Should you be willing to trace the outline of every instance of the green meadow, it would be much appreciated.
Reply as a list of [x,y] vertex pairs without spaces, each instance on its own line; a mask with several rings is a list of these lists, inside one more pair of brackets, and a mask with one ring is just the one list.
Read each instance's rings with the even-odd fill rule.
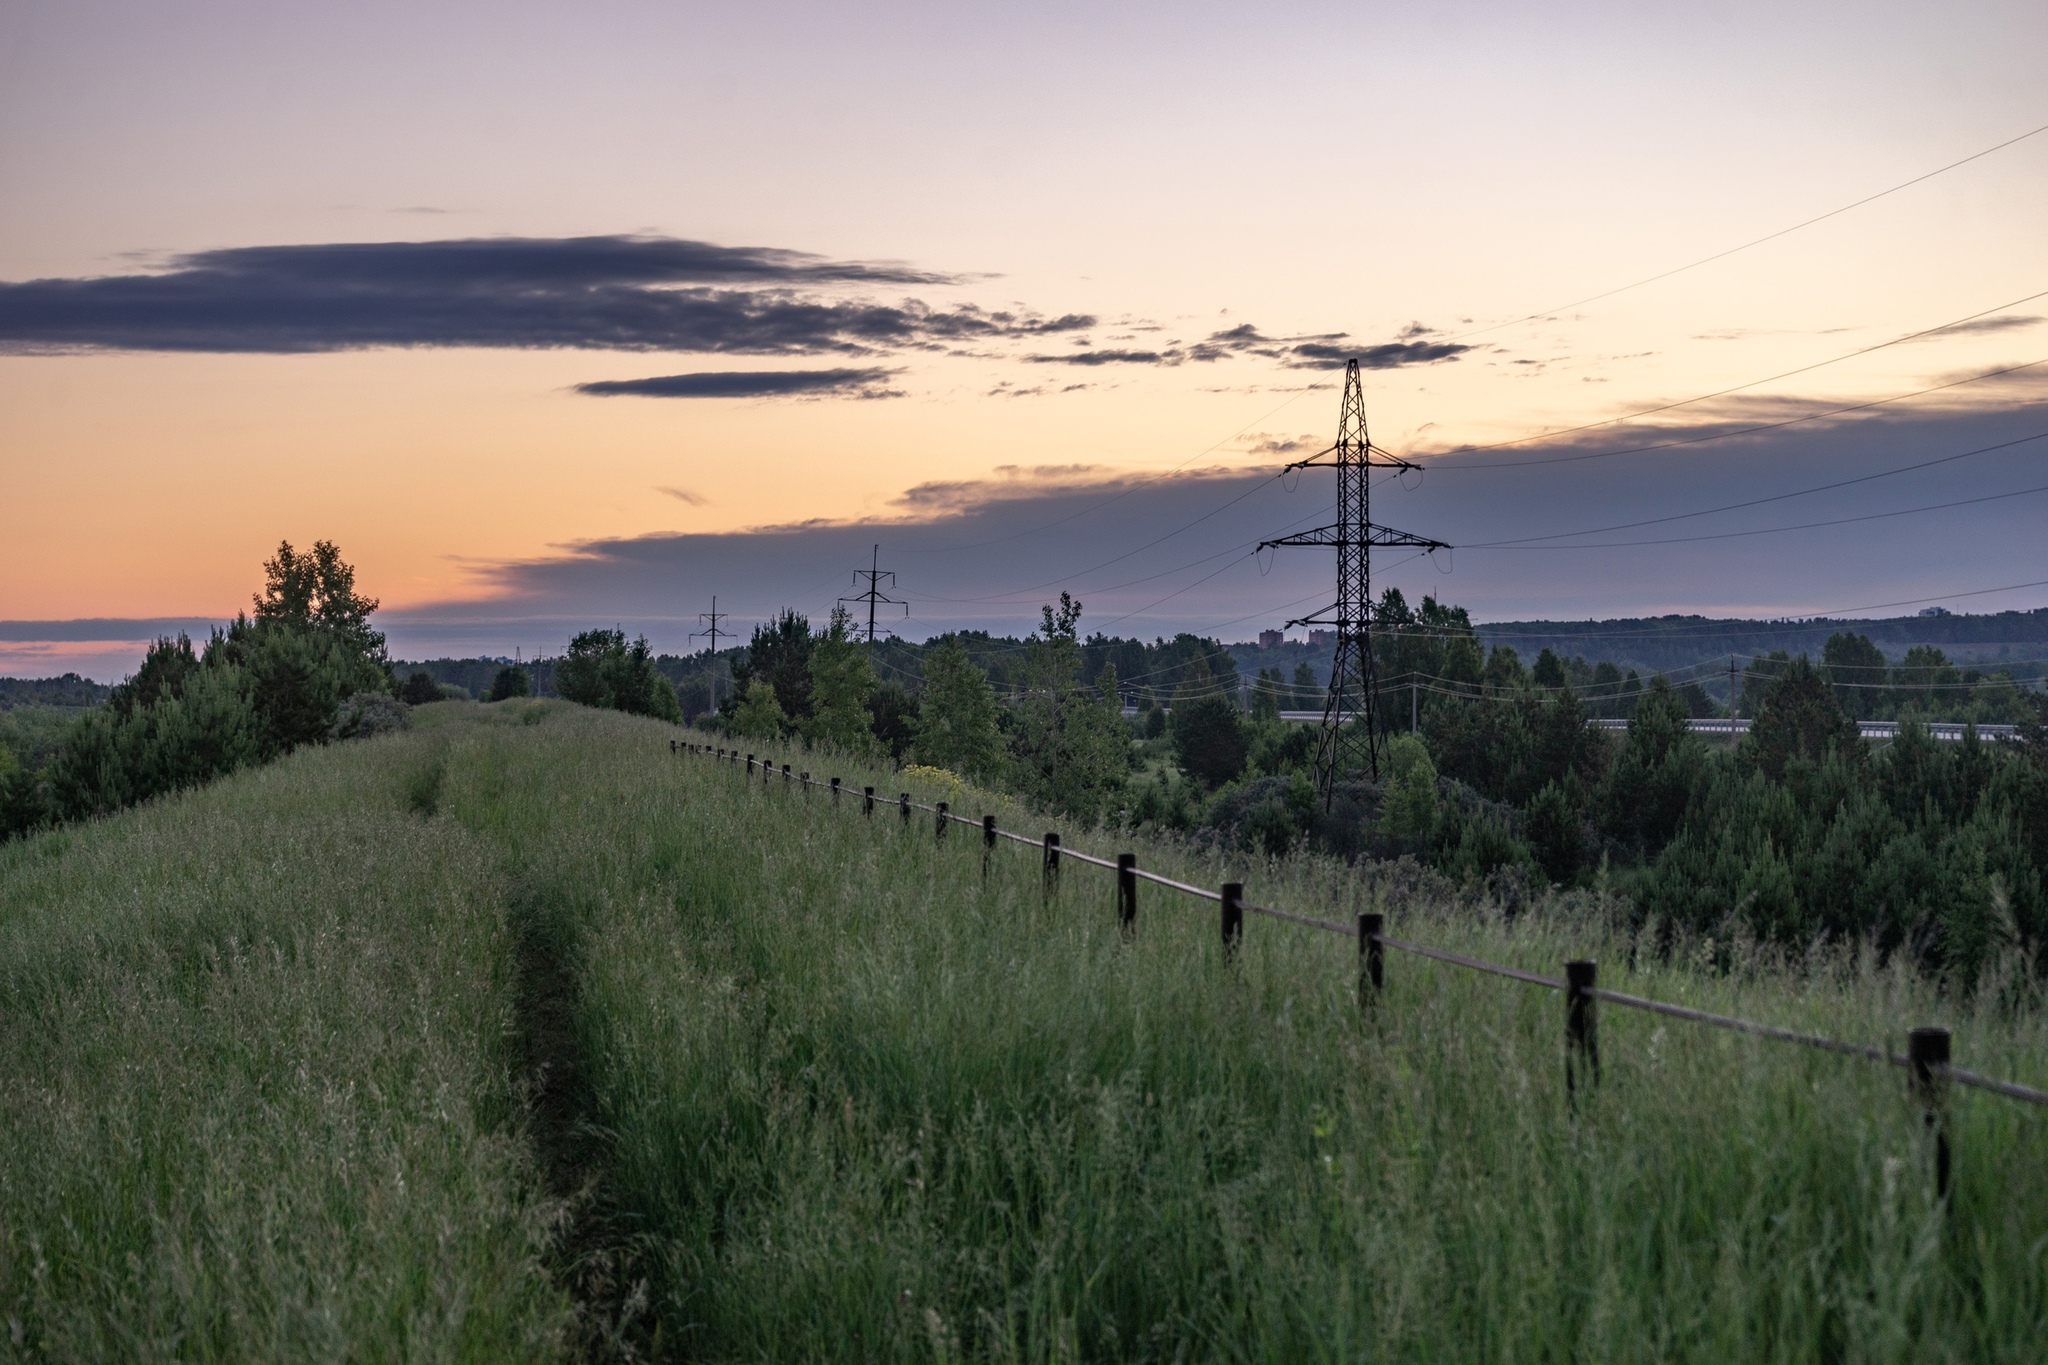
[[[1953,1190],[1938,1199],[1922,1116],[1897,1069],[1602,1007],[1600,1084],[1567,1101],[1562,1000],[1552,992],[1391,952],[1378,1007],[1360,1011],[1352,941],[1256,916],[1226,959],[1213,905],[1144,884],[1135,936],[1118,932],[1108,874],[1070,861],[1047,898],[1035,849],[999,843],[986,869],[975,831],[862,813],[858,788],[905,789],[1032,834],[1047,827],[999,796],[791,752],[776,759],[849,784],[835,801],[671,750],[675,726],[549,700],[425,706],[412,732],[309,749],[188,794],[0,846],[0,1353],[18,1359],[502,1359],[1340,1361],[2039,1361],[2048,1332],[2048,1113],[1972,1091],[1952,1097]],[[1409,865],[1350,868],[1303,854],[1272,862],[1064,830],[1069,844],[1205,884],[1242,879],[1254,900],[1336,920],[1379,908],[1393,934],[1555,975],[1566,957],[1599,958],[1603,985],[1899,1050],[1909,1025],[1947,1024],[1961,1065],[2036,1085],[2048,1084],[2048,1031],[2017,949],[1988,967],[1970,998],[1853,948],[1797,954],[1682,935],[1653,953],[1597,888],[1503,909]]]

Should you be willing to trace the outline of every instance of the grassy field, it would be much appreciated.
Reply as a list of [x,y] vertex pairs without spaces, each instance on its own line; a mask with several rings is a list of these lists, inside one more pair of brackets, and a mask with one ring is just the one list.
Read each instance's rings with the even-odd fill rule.
[[[1947,1208],[1933,1199],[1927,1145],[1898,1071],[1607,1009],[1602,1020],[1603,1083],[1571,1113],[1563,1093],[1562,1002],[1555,994],[1394,954],[1381,1008],[1359,1017],[1351,942],[1256,918],[1234,963],[1219,951],[1214,907],[1146,885],[1134,941],[1116,932],[1107,874],[1070,863],[1058,898],[1042,900],[1035,850],[999,844],[985,882],[975,833],[911,825],[669,753],[667,726],[547,702],[429,707],[414,734],[303,755],[195,796],[0,852],[0,1126],[0,1290],[18,1354],[414,1358],[620,1351],[674,1359],[2038,1361],[2048,1328],[2048,1131],[2033,1109],[1965,1092],[1953,1104],[1956,1186]],[[1697,944],[1635,969],[1596,897],[1540,906],[1515,918],[1397,872],[1359,876],[1312,861],[1236,866],[1140,847],[1144,865],[1335,919],[1378,904],[1401,934],[1555,974],[1565,956],[1600,957],[1604,984],[1895,1047],[1910,1023],[1951,1025],[1960,1063],[2038,1084],[2048,1079],[2048,1033],[2038,1012],[1968,1006],[1854,955],[1779,964],[1740,944]],[[965,814],[1042,827],[975,791],[931,789]],[[896,791],[902,782],[791,754],[793,765]]]

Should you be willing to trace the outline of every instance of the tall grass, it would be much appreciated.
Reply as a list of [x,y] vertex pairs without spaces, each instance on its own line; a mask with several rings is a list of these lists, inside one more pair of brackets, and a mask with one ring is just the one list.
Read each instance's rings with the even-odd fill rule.
[[[587,714],[480,746],[450,768],[449,810],[518,853],[520,872],[578,926],[578,1034],[620,1238],[647,1279],[643,1342],[672,1355],[762,1359],[2038,1360],[2048,1326],[2048,1147],[2039,1113],[1994,1097],[1956,1096],[1956,1186],[1946,1209],[1935,1199],[1921,1120],[1896,1070],[1607,1009],[1601,1085],[1570,1112],[1563,1091],[1562,1002],[1555,994],[1394,954],[1382,1007],[1360,1018],[1351,942],[1256,918],[1234,963],[1220,953],[1214,907],[1147,886],[1134,942],[1116,933],[1105,874],[1069,863],[1060,897],[1044,904],[1033,851],[1000,844],[985,884],[973,830],[934,840],[931,822],[769,784],[668,752],[665,729]],[[1233,868],[1264,901],[1342,917],[1380,893],[1397,932],[1554,973],[1567,955],[1601,958],[1603,983],[1862,1040],[1894,1039],[1913,1022],[1952,1025],[1960,1062],[2041,1083],[2047,1035],[2038,1017],[1969,1006],[1855,953],[1778,963],[1740,944],[1685,944],[1674,958],[1637,953],[1590,901],[1540,905],[1511,921],[1458,895],[1396,896],[1315,861]],[[1148,848],[1141,861],[1213,883],[1225,866]],[[852,787],[900,785],[838,765]],[[979,815],[980,794],[952,791],[956,811]]]
[[[1058,897],[1043,899],[1035,850],[999,843],[985,882],[975,831],[861,813],[858,787],[905,785],[818,755],[776,755],[851,784],[840,802],[669,753],[670,726],[548,702],[428,708],[415,734],[306,754],[197,794],[0,851],[0,1352],[26,1357],[497,1359],[610,1347],[669,1359],[2038,1361],[2048,1330],[2048,1139],[2036,1110],[1962,1091],[1954,1098],[1952,1199],[1934,1197],[1927,1137],[1898,1071],[1606,1008],[1600,1086],[1566,1104],[1559,996],[1393,953],[1379,1008],[1360,1016],[1351,941],[1254,917],[1235,961],[1220,952],[1215,905],[1144,885],[1136,937],[1118,934],[1107,875],[1070,861]],[[1896,1047],[1908,1024],[1948,1023],[1964,1066],[2048,1081],[2048,1031],[2012,981],[1967,1003],[1851,950],[1782,962],[1738,940],[1639,952],[1597,895],[1502,912],[1439,881],[1302,859],[1255,864],[1147,845],[1141,863],[1198,882],[1244,879],[1256,900],[1339,919],[1376,903],[1401,934],[1553,973],[1565,956],[1598,956],[1604,984]],[[996,798],[938,780],[919,793],[1024,830],[1044,827]],[[540,1031],[549,1068],[528,1105],[517,1076]],[[566,1204],[540,1192],[568,1176],[592,1185]]]
[[306,753],[185,797],[0,847],[0,1357],[65,1360],[498,1360],[551,1357],[561,1348],[569,1305],[543,1265],[553,1207],[540,1196],[518,1122],[509,1048],[515,985],[502,886],[488,846],[453,823],[417,813],[436,786],[434,738],[406,736]]

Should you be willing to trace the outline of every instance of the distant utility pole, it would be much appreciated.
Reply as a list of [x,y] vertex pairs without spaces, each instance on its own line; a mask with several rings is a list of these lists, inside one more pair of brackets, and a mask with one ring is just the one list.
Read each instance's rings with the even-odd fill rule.
[[895,585],[895,575],[892,571],[879,571],[879,544],[873,548],[870,570],[854,570],[855,585],[866,578],[868,586],[866,591],[852,596],[839,598],[839,602],[866,602],[868,618],[867,631],[868,644],[872,647],[877,633],[876,612],[878,604],[903,605],[906,618],[908,613],[907,601],[886,596],[879,590],[879,580],[883,577],[890,578],[892,589]]
[[708,629],[689,635],[689,640],[708,637],[712,656],[710,676],[710,701],[713,710],[717,708],[718,700],[716,695],[718,639],[721,635],[731,638],[734,633],[720,629],[719,622],[730,614],[718,612],[716,605],[716,595],[712,600],[712,609],[708,612],[700,612],[700,623],[708,621]]
[[1729,660],[1730,716],[1729,728],[1731,747],[1736,743],[1736,719],[1738,703],[1737,670],[1735,657],[1732,653]]
[[1316,759],[1317,784],[1328,809],[1334,799],[1334,784],[1348,771],[1363,767],[1377,782],[1379,757],[1385,742],[1379,719],[1369,555],[1373,548],[1449,549],[1446,543],[1373,524],[1370,515],[1370,481],[1373,468],[1408,470],[1418,467],[1373,446],[1367,432],[1357,360],[1347,362],[1338,436],[1332,448],[1286,468],[1332,465],[1338,470],[1337,520],[1333,525],[1264,542],[1259,546],[1327,546],[1337,549],[1337,601],[1329,608],[1286,625],[1334,625],[1335,651]]

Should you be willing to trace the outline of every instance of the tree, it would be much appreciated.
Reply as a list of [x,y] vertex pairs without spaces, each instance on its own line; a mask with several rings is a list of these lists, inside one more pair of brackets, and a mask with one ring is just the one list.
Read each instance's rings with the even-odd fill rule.
[[506,665],[499,670],[495,676],[487,698],[492,703],[514,698],[525,697],[530,694],[530,680],[525,670],[515,665]]
[[775,690],[766,679],[757,677],[748,681],[735,709],[731,724],[733,731],[741,737],[760,740],[779,739],[786,725],[787,719],[778,701]]
[[735,699],[745,692],[751,679],[762,678],[774,689],[780,710],[791,722],[799,722],[811,714],[811,686],[810,656],[814,641],[806,616],[786,608],[774,621],[755,627],[746,659],[733,664]]
[[863,645],[849,637],[849,614],[842,604],[834,607],[827,630],[813,641],[809,659],[812,713],[800,725],[807,738],[829,742],[855,753],[874,750],[873,716],[867,704],[877,684]]
[[1545,875],[1554,882],[1569,885],[1585,863],[1585,836],[1581,789],[1576,773],[1567,772],[1562,781],[1552,780],[1533,798],[1528,808],[1526,821],[1527,841]]
[[985,672],[972,663],[956,637],[950,634],[940,639],[927,653],[924,660],[925,683],[912,748],[918,762],[975,777],[991,777],[1001,768],[1004,752],[998,717],[998,700]]
[[265,563],[266,587],[254,597],[256,620],[304,627],[316,626],[336,634],[357,651],[382,663],[385,645],[384,635],[369,629],[368,617],[379,608],[379,601],[358,595],[354,589],[355,569],[340,559],[337,547],[330,541],[316,541],[310,554],[299,555],[288,541],[281,542],[276,556]]
[[1063,591],[1058,609],[1045,605],[1041,629],[1032,638],[1025,668],[1026,694],[1019,705],[1012,744],[1018,778],[1027,796],[1046,809],[1084,820],[1099,818],[1121,796],[1128,769],[1129,737],[1121,717],[1121,702],[1113,664],[1105,667],[1097,689],[1085,689],[1079,680],[1080,658],[1076,629],[1083,605]]
[[1867,637],[1849,632],[1834,632],[1824,644],[1822,656],[1825,668],[1842,709],[1853,719],[1871,718],[1880,705],[1888,668],[1884,655]]
[[1796,757],[1818,762],[1832,752],[1850,760],[1860,755],[1857,726],[1843,711],[1822,673],[1803,655],[1789,663],[1761,699],[1747,742],[1759,767],[1774,780],[1782,777],[1788,761]]
[[654,666],[651,650],[643,635],[629,645],[622,631],[598,629],[577,634],[555,670],[555,689],[562,698],[588,706],[613,709],[679,723],[680,712],[671,683]]
[[439,686],[431,674],[423,670],[411,672],[398,690],[398,699],[412,705],[420,705],[438,702],[443,699]]
[[1690,731],[1685,702],[1662,676],[1655,678],[1634,711],[1600,799],[1603,828],[1644,855],[1655,856],[1676,834],[1706,759],[1699,737]]
[[1401,850],[1419,855],[1427,855],[1438,821],[1437,772],[1424,743],[1413,735],[1398,735],[1390,742],[1385,773],[1387,779],[1378,816],[1378,831],[1383,838]]
[[1238,776],[1245,766],[1247,748],[1236,708],[1226,696],[1213,694],[1177,698],[1171,718],[1176,760],[1181,769],[1211,791]]

